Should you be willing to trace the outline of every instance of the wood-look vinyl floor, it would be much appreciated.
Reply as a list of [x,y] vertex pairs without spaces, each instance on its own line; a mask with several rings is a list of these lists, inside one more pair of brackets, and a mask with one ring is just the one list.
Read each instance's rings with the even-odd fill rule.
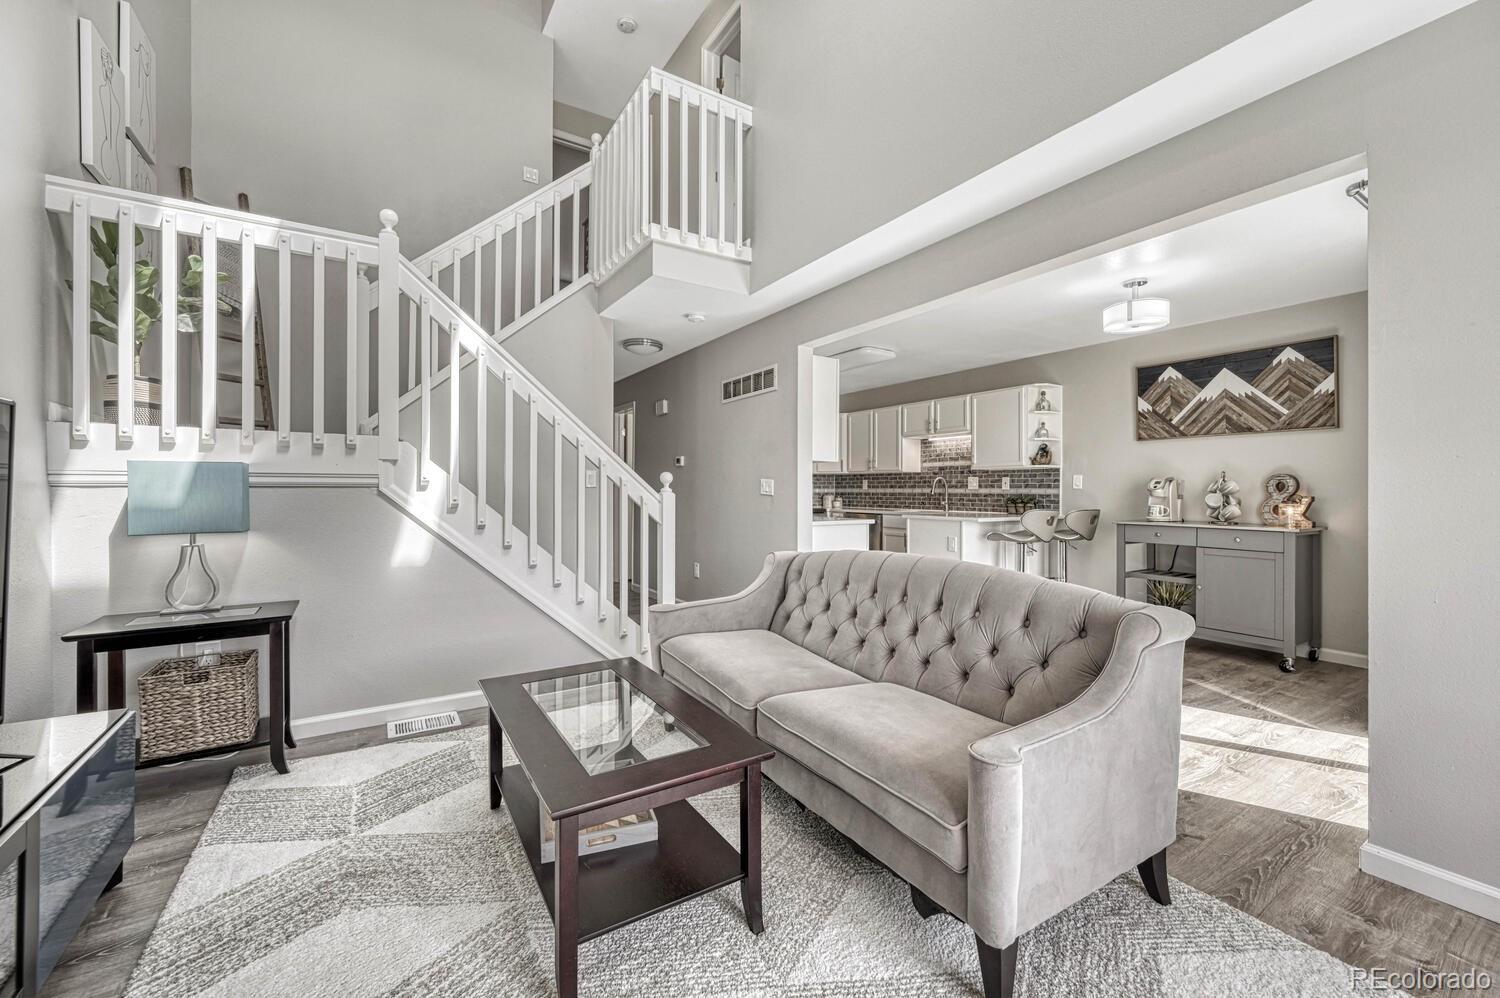
[[[1196,643],[1187,654],[1184,688],[1184,759],[1177,842],[1168,854],[1171,874],[1352,965],[1400,972],[1486,970],[1500,983],[1500,926],[1359,872],[1357,851],[1365,838],[1366,672],[1352,667],[1304,662],[1296,675],[1281,675],[1270,656]],[[136,843],[127,858],[125,882],[101,899],[45,986],[43,998],[107,998],[120,994],[235,766],[263,760],[263,751],[140,772]],[[384,726],[303,741],[290,757],[303,758],[382,743]],[[462,714],[466,725],[483,722],[482,709]]]

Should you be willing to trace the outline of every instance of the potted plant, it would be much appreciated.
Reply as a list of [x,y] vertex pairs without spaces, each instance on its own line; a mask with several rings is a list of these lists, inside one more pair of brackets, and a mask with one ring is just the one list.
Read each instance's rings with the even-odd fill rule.
[[1191,584],[1166,580],[1152,580],[1148,582],[1148,602],[1180,610],[1193,600],[1196,588]]
[[[158,378],[143,376],[141,369],[141,352],[151,330],[161,319],[160,276],[158,268],[138,254],[135,264],[135,308],[133,336],[134,411],[136,424],[160,426],[161,404],[161,383]],[[117,344],[119,310],[118,223],[104,221],[90,232],[94,255],[106,269],[105,281],[90,281],[90,302],[93,315],[89,325],[89,333],[111,344]],[[198,332],[201,324],[202,292],[202,258],[190,254],[179,282],[177,332]],[[105,377],[103,396],[104,417],[107,422],[118,419],[119,381],[118,374]],[[217,304],[218,312],[227,316],[234,315],[234,308],[222,299]],[[135,229],[135,242],[138,249],[144,241],[143,230]],[[221,286],[229,278],[221,272],[218,276]]]

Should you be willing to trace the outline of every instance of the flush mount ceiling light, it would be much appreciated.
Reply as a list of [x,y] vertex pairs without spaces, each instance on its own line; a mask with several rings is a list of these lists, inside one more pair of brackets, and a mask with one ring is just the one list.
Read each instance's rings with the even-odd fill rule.
[[644,337],[634,337],[623,340],[621,345],[626,351],[639,355],[650,355],[660,352],[663,348],[663,343],[655,339]]
[[839,362],[841,371],[849,371],[889,361],[896,357],[896,350],[875,346],[861,346],[833,355]]
[[1163,328],[1170,323],[1170,302],[1164,298],[1139,298],[1139,290],[1148,283],[1146,279],[1133,279],[1124,282],[1122,286],[1130,291],[1131,298],[1113,304],[1103,310],[1103,332],[1111,334],[1126,334],[1146,332]]
[[701,312],[688,312],[683,314],[683,318],[690,323],[701,323],[706,321],[707,316]]
[[635,32],[638,27],[638,22],[633,17],[627,16],[623,16],[617,22],[617,27],[619,31],[627,35]]

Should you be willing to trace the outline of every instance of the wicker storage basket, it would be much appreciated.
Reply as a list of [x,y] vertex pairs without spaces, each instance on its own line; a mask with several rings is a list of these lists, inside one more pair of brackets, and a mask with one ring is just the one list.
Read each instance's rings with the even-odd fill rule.
[[214,655],[164,659],[140,676],[138,683],[140,730],[140,757],[142,761],[246,743],[254,738],[259,718],[258,675],[258,653],[253,650]]

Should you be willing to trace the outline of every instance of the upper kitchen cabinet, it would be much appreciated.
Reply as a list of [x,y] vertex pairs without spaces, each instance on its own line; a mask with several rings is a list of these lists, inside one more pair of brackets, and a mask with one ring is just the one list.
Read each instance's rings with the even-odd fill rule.
[[814,473],[840,473],[848,470],[850,414],[842,414],[838,416],[839,450],[839,460],[821,461],[814,461]]
[[1033,466],[1032,459],[1045,443],[1051,456],[1050,466],[1059,466],[1062,458],[1062,389],[1054,384],[1040,384],[1001,389],[972,396],[973,466],[977,468],[1016,468]]
[[838,360],[833,357],[813,356],[812,361],[812,385],[811,412],[812,434],[811,445],[813,461],[837,464],[843,460],[841,445],[843,421],[839,410],[840,396],[840,369]]
[[967,434],[971,432],[971,411],[970,396],[965,395],[935,400],[906,404],[900,407],[902,435],[909,438],[922,438],[935,436]]
[[864,472],[873,470],[874,449],[873,444],[873,413],[869,411],[847,413],[847,446],[845,468],[848,472]]
[[871,470],[884,471],[917,472],[921,471],[920,440],[902,436],[901,406],[894,406],[872,411],[873,434]]

